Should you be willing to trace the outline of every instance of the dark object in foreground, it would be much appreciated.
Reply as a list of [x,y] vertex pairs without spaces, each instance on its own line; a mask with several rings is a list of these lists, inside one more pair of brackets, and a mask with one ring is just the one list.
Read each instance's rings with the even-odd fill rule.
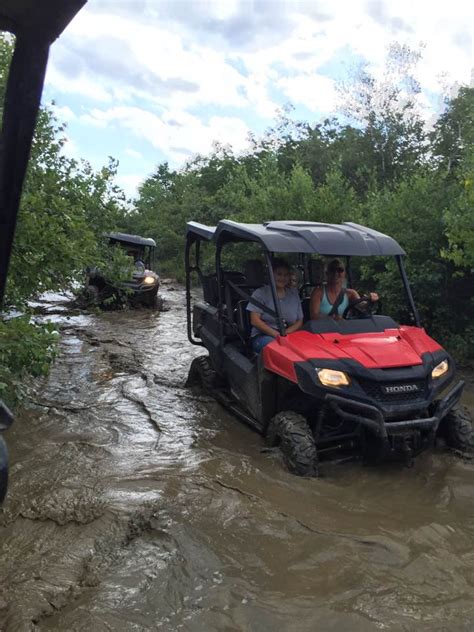
[[[8,480],[8,454],[5,442],[2,436],[0,434],[0,504],[2,504],[7,492]],[[0,399],[0,432],[6,430],[13,422],[13,415]]]
[[[35,0],[0,0],[0,29],[9,31],[15,35],[15,47],[9,71],[6,90],[1,108],[3,115],[0,143],[0,311],[2,307],[8,270],[22,189],[41,97],[50,46],[85,3],[87,0],[44,0],[40,3]],[[0,435],[0,505],[6,494],[8,475],[8,463],[5,442]],[[0,399],[0,432],[12,424],[13,418]]]
[[104,307],[116,307],[124,303],[129,303],[133,305],[143,305],[151,307],[157,307],[159,303],[158,296],[160,281],[159,275],[154,271],[155,263],[155,252],[156,244],[154,239],[121,233],[109,233],[103,236],[108,240],[109,247],[120,246],[133,261],[134,269],[131,274],[129,280],[118,283],[110,280],[97,268],[92,268],[87,271],[86,288],[86,297],[91,303]]
[[[223,220],[215,228],[188,222],[185,256],[188,330],[189,342],[205,347],[209,355],[196,358],[189,369],[188,385],[199,383],[242,420],[264,435],[271,446],[279,446],[289,470],[302,476],[317,476],[320,461],[349,456],[359,457],[374,462],[395,459],[410,465],[417,454],[433,446],[437,437],[441,435],[447,445],[461,452],[474,452],[474,437],[471,420],[457,406],[465,383],[456,380],[454,360],[421,327],[402,260],[403,250],[395,240],[376,231],[351,223],[337,225],[292,221],[252,225]],[[322,285],[323,278],[313,278],[312,273],[323,261],[315,257],[345,257],[350,282],[351,257],[374,256],[392,256],[396,259],[407,302],[407,318],[411,324],[398,324],[390,316],[377,314],[376,307],[366,300],[346,309],[342,320],[327,318],[309,320],[308,308],[309,298],[302,296],[302,304],[306,319],[301,330],[286,335],[270,259],[276,253],[289,254],[297,259],[297,267],[301,273],[301,290]],[[257,355],[252,351],[249,313],[246,309],[251,293],[266,282],[271,289],[274,305],[259,307],[276,318],[279,335]],[[201,268],[201,251],[203,247],[215,249],[216,270],[206,275]],[[258,258],[245,261],[228,254],[238,244],[244,244],[247,253],[253,246]],[[192,302],[191,274],[197,275],[203,290],[203,301]],[[229,269],[227,263],[241,260],[241,270]]]

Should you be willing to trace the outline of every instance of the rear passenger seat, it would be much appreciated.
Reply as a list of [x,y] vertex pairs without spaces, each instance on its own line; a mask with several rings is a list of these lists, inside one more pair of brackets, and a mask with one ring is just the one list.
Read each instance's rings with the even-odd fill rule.
[[[230,286],[226,283],[226,301],[228,313],[237,329],[239,334],[246,340],[250,340],[250,333],[251,329],[249,312],[246,309],[248,301],[244,299]],[[244,283],[233,282],[251,296],[254,290],[265,284],[266,280],[266,270],[262,260],[247,260],[244,264]]]
[[[250,294],[258,288],[261,287],[268,282],[268,277],[266,268],[261,260],[249,260],[245,262],[245,272]],[[240,300],[236,307],[236,320],[239,330],[246,340],[250,341],[251,328],[250,317],[250,313],[247,309],[248,301],[244,300]]]
[[311,259],[308,263],[308,282],[304,284],[300,291],[300,295],[302,296],[302,305],[304,322],[310,319],[310,311],[309,306],[311,293],[314,288],[322,286],[324,282],[324,262],[321,260],[315,260]]

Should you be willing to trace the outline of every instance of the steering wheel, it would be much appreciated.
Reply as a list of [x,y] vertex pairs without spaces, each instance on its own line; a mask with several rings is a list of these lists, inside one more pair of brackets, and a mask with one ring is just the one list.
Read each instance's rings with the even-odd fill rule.
[[381,303],[380,299],[373,301],[367,296],[361,296],[360,298],[347,306],[343,313],[342,318],[345,319],[353,319],[370,316],[375,314],[381,309]]

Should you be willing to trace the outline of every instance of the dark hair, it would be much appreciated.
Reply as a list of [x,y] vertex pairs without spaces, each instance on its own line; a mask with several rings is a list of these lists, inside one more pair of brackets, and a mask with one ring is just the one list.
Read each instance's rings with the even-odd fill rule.
[[273,258],[272,261],[272,269],[275,270],[278,268],[284,268],[288,270],[288,272],[291,272],[291,267],[290,265],[285,259],[281,258]]

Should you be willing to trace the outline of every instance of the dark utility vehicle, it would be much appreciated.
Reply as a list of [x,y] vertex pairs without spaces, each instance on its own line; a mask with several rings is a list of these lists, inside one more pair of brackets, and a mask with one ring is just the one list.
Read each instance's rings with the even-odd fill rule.
[[[379,461],[394,457],[410,464],[414,456],[433,444],[436,437],[441,436],[447,445],[464,452],[474,449],[474,439],[470,419],[457,407],[465,383],[455,380],[455,363],[448,353],[422,329],[402,261],[404,251],[395,240],[381,233],[353,223],[337,225],[296,221],[275,221],[263,224],[242,224],[222,219],[215,228],[188,222],[185,256],[188,335],[190,342],[205,347],[209,354],[193,360],[188,380],[189,386],[199,382],[240,418],[265,436],[270,445],[279,445],[289,469],[298,475],[317,476],[320,459],[361,456],[367,460]],[[408,307],[406,313],[412,324],[398,324],[390,316],[374,313],[381,307],[364,298],[346,308],[342,321],[331,318],[309,319],[309,289],[323,283],[321,272],[323,257],[345,257],[349,285],[354,257],[395,257]],[[284,253],[297,264],[305,321],[301,330],[285,335],[271,264],[272,255]],[[249,313],[246,308],[251,293],[265,282],[270,285],[280,335],[256,355],[251,348]],[[203,300],[195,301],[191,293],[191,275],[197,276],[203,289]],[[216,262],[209,272],[204,269],[208,260]],[[244,259],[253,250],[252,259]]]
[[156,306],[160,280],[158,274],[154,271],[155,265],[155,252],[156,244],[153,239],[134,235],[114,232],[103,235],[108,241],[109,247],[120,246],[130,258],[134,269],[129,280],[118,283],[111,281],[97,268],[92,268],[87,271],[86,290],[95,302],[102,304],[106,304],[118,298],[126,298],[133,304],[140,304],[150,306]]

